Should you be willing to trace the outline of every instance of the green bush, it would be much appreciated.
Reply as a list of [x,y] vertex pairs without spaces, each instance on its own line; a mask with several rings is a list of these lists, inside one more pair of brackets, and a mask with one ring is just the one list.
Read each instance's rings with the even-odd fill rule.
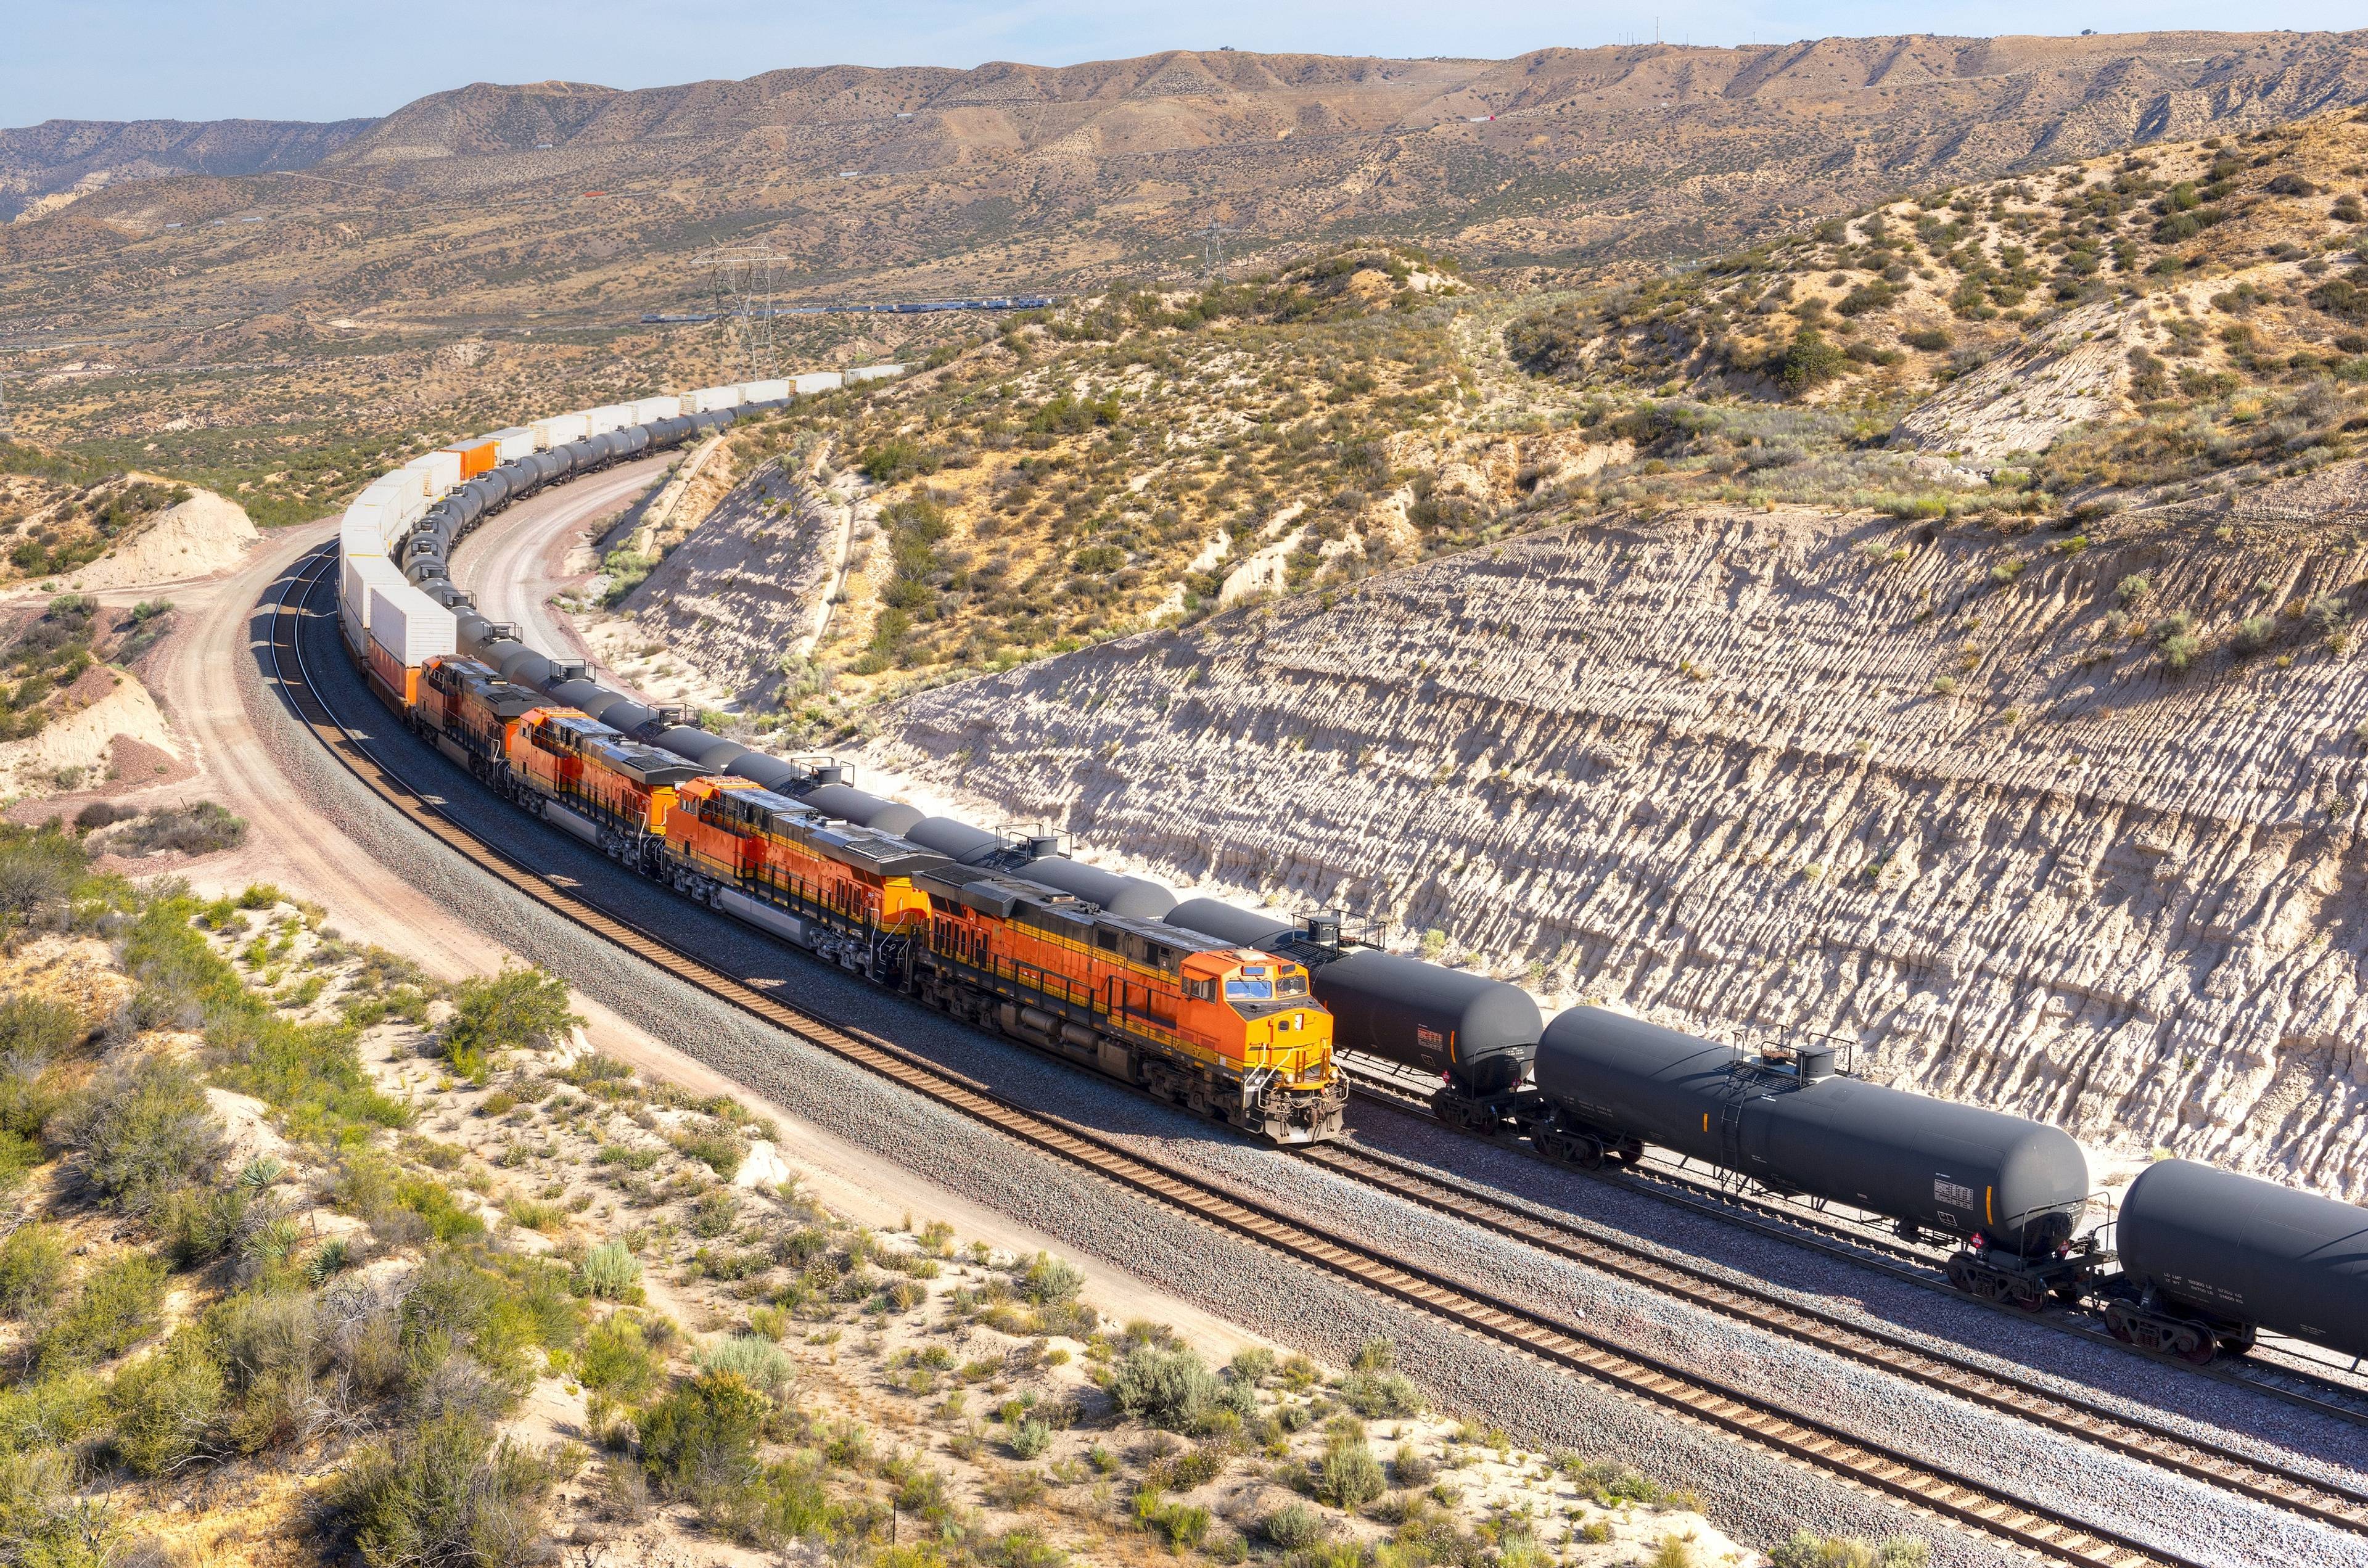
[[211,1175],[226,1151],[222,1121],[211,1110],[195,1071],[179,1062],[151,1057],[102,1077],[60,1116],[58,1125],[63,1142],[84,1153],[81,1174],[107,1207],[138,1214],[147,1214],[168,1192]]
[[1404,1376],[1394,1371],[1360,1371],[1350,1373],[1344,1381],[1339,1391],[1339,1399],[1359,1415],[1370,1419],[1413,1416],[1421,1413],[1426,1403],[1419,1391]]
[[1020,1275],[1019,1281],[1021,1293],[1030,1301],[1040,1305],[1075,1301],[1086,1283],[1082,1270],[1069,1261],[1040,1252]]
[[1770,1553],[1772,1568],[1925,1568],[1930,1558],[1930,1543],[1913,1537],[1895,1537],[1874,1545],[1855,1538],[1821,1536],[1801,1528]]
[[90,1273],[40,1331],[34,1343],[34,1355],[44,1371],[111,1358],[147,1336],[155,1327],[166,1291],[166,1267],[162,1260],[145,1253],[127,1252],[116,1256]]
[[60,914],[87,868],[86,853],[79,842],[53,824],[33,832],[0,825],[0,941],[27,926],[49,921]]
[[1255,1399],[1247,1384],[1217,1379],[1197,1352],[1188,1347],[1166,1348],[1152,1343],[1137,1343],[1114,1369],[1107,1390],[1118,1409],[1127,1415],[1169,1430],[1190,1430],[1201,1424],[1212,1411],[1226,1411],[1245,1419],[1255,1411]]
[[755,1449],[770,1408],[765,1398],[733,1372],[705,1372],[677,1387],[643,1413],[638,1422],[645,1469],[669,1492],[706,1507],[718,1499],[746,1491],[758,1477]]
[[1268,1540],[1284,1551],[1295,1551],[1319,1545],[1330,1536],[1333,1528],[1331,1522],[1304,1504],[1292,1503],[1270,1514],[1261,1522],[1260,1528]]
[[622,1241],[609,1241],[589,1249],[579,1270],[586,1290],[597,1298],[613,1301],[628,1300],[636,1290],[642,1269]]
[[1345,1510],[1354,1511],[1379,1497],[1387,1487],[1382,1466],[1360,1433],[1341,1432],[1333,1437],[1316,1465],[1315,1490],[1319,1498]]
[[200,1454],[215,1425],[225,1398],[224,1372],[203,1332],[185,1327],[154,1354],[133,1362],[117,1375],[107,1395],[116,1453],[135,1475],[153,1477],[174,1473]]
[[38,1317],[56,1300],[66,1276],[67,1257],[62,1232],[54,1224],[27,1220],[0,1243],[0,1315],[21,1320]]
[[640,1323],[624,1313],[613,1313],[585,1335],[577,1359],[577,1376],[584,1387],[625,1404],[637,1404],[657,1388],[663,1374],[663,1363],[648,1345]]
[[777,1400],[794,1384],[798,1372],[793,1359],[774,1342],[756,1335],[734,1335],[701,1351],[696,1358],[699,1366],[707,1372],[733,1374],[755,1390]]
[[1014,1457],[1024,1461],[1040,1457],[1050,1445],[1052,1435],[1051,1426],[1042,1418],[1029,1416],[1013,1425],[1006,1440]]
[[362,1562],[375,1568],[418,1564],[448,1568],[504,1568],[549,1561],[546,1501],[556,1477],[552,1466],[506,1440],[495,1440],[490,1424],[471,1414],[446,1414],[359,1451],[329,1491],[330,1506]]
[[584,1020],[569,1007],[566,983],[537,968],[505,967],[497,975],[464,981],[454,992],[454,1014],[438,1037],[440,1050],[455,1072],[473,1083],[482,1084],[508,1051],[548,1044]]

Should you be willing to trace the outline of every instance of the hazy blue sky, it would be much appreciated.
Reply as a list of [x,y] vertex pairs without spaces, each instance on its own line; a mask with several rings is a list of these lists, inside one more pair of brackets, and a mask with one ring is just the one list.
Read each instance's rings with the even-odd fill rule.
[[1798,0],[1617,0],[1591,8],[1515,0],[1209,0],[1152,6],[1082,0],[859,0],[789,6],[760,0],[0,0],[0,126],[26,126],[46,119],[229,118],[334,119],[383,114],[419,96],[475,80],[511,82],[564,78],[632,88],[819,63],[971,65],[996,59],[1064,64],[1181,47],[1499,57],[1551,45],[1581,47],[1652,38],[1656,17],[1668,40],[1719,44],[1916,31],[1974,34],[2142,30],[2170,28],[2331,28],[2362,25],[2360,0],[2271,0],[2237,8],[2193,0],[1845,0],[1820,6]]

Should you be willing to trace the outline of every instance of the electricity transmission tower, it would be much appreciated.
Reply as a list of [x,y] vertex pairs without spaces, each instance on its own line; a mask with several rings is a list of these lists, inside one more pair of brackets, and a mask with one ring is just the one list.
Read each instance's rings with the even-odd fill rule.
[[779,359],[774,329],[779,271],[790,262],[764,245],[718,245],[697,255],[692,265],[707,272],[714,293],[716,316],[723,323],[729,346],[730,367],[744,381],[771,380],[777,375]]
[[1213,218],[1205,230],[1200,232],[1203,244],[1203,281],[1222,281],[1224,263],[1224,240],[1227,235],[1243,233],[1243,230],[1225,226]]

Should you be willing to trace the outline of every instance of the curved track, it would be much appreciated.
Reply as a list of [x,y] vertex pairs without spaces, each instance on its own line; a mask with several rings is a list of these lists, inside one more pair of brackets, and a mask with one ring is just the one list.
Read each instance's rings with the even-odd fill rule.
[[1593,1380],[1618,1392],[1898,1504],[2051,1561],[2096,1568],[2203,1568],[2192,1560],[2049,1508],[2019,1501],[1972,1477],[1907,1456],[1683,1367],[1623,1348],[1574,1323],[1518,1306],[1444,1275],[1402,1264],[1369,1244],[1222,1191],[1196,1174],[1136,1153],[1116,1142],[1015,1105],[883,1040],[780,1003],[650,930],[605,910],[572,879],[540,876],[462,827],[394,777],[326,704],[307,673],[300,624],[315,610],[335,554],[325,550],[300,560],[274,586],[268,662],[271,678],[300,720],[362,784],[423,831],[496,879],[604,939],[730,1006],[1035,1148],[1201,1220],[1465,1330]]

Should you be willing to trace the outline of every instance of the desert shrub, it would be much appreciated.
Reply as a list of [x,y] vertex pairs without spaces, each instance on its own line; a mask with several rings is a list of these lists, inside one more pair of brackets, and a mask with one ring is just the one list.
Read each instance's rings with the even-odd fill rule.
[[1167,1348],[1151,1343],[1137,1343],[1114,1369],[1107,1389],[1116,1407],[1127,1415],[1169,1430],[1190,1430],[1202,1424],[1212,1411],[1227,1411],[1243,1419],[1255,1412],[1255,1400],[1247,1384],[1217,1379],[1198,1353],[1188,1347]]
[[1394,1371],[1355,1371],[1345,1379],[1339,1390],[1340,1401],[1361,1416],[1370,1419],[1410,1416],[1420,1414],[1426,1403],[1419,1391],[1406,1377]]
[[63,1233],[57,1226],[38,1221],[26,1221],[0,1242],[0,1315],[21,1320],[38,1316],[56,1300],[65,1277],[67,1262]]
[[511,1051],[546,1045],[583,1019],[569,1008],[566,983],[537,968],[505,967],[497,975],[464,981],[454,992],[454,1014],[438,1035],[438,1048],[457,1074],[481,1085],[503,1056]]
[[212,801],[199,801],[186,807],[158,809],[111,839],[106,846],[119,854],[140,857],[175,853],[195,858],[234,847],[243,843],[248,829],[246,822]]
[[609,1241],[589,1249],[580,1267],[580,1276],[588,1293],[602,1300],[621,1301],[629,1299],[637,1290],[642,1269],[622,1241]]
[[1007,1441],[1015,1458],[1027,1461],[1039,1457],[1050,1445],[1052,1435],[1051,1427],[1043,1419],[1030,1416],[1022,1419],[1011,1426]]
[[82,1176],[108,1207],[144,1215],[164,1194],[209,1174],[221,1163],[225,1148],[222,1120],[211,1111],[195,1072],[182,1063],[152,1057],[104,1075],[60,1117],[62,1141],[83,1153]]
[[224,1371],[203,1331],[185,1327],[154,1354],[129,1364],[116,1377],[107,1394],[115,1452],[135,1475],[152,1477],[174,1473],[199,1456],[222,1408],[225,1393]]
[[88,832],[136,818],[140,813],[138,809],[105,800],[92,801],[82,807],[74,819],[74,825],[80,831]]
[[577,1376],[584,1387],[625,1404],[638,1404],[657,1387],[663,1374],[663,1363],[649,1346],[640,1322],[624,1313],[613,1313],[585,1335],[577,1356]]
[[710,1371],[680,1384],[643,1412],[638,1422],[645,1469],[666,1491],[706,1507],[725,1497],[746,1492],[757,1478],[756,1447],[769,1408],[764,1397],[734,1373]]
[[74,1460],[65,1449],[43,1444],[23,1451],[0,1452],[0,1547],[11,1562],[43,1568],[108,1568],[127,1544],[111,1508],[105,1501],[78,1498]]
[[86,868],[86,853],[76,840],[51,825],[32,833],[0,824],[0,940],[7,939],[22,928],[51,920],[60,913]]
[[188,1186],[165,1194],[150,1213],[151,1223],[164,1243],[165,1253],[176,1267],[192,1267],[226,1254],[239,1238],[249,1210],[249,1196],[242,1187],[223,1187]]
[[1260,1530],[1269,1541],[1284,1551],[1295,1551],[1319,1545],[1331,1535],[1332,1522],[1304,1504],[1292,1503],[1267,1516],[1260,1523]]
[[731,1181],[747,1153],[746,1142],[722,1126],[709,1129],[678,1132],[670,1139],[676,1150],[685,1157],[706,1165],[721,1180]]
[[1827,383],[1841,374],[1847,362],[1845,354],[1815,328],[1805,325],[1800,328],[1789,344],[1770,358],[1765,369],[1773,378],[1789,390],[1801,392]]
[[44,1325],[34,1342],[34,1356],[44,1371],[111,1358],[148,1335],[155,1326],[166,1292],[166,1267],[162,1260],[145,1253],[125,1252],[94,1268]]
[[546,1562],[550,1554],[545,1504],[555,1477],[553,1466],[506,1439],[496,1440],[488,1423],[477,1416],[451,1413],[433,1418],[386,1441],[364,1447],[338,1477],[329,1494],[329,1507],[362,1562],[375,1568],[414,1564],[441,1568],[499,1568]]
[[1084,1288],[1085,1277],[1078,1267],[1066,1260],[1040,1252],[1020,1275],[1019,1282],[1021,1292],[1028,1300],[1040,1305],[1073,1301]]
[[1400,1487],[1417,1488],[1429,1484],[1436,1477],[1439,1469],[1436,1461],[1417,1449],[1410,1443],[1400,1443],[1391,1465],[1392,1477]]
[[756,1335],[734,1335],[702,1350],[696,1358],[699,1366],[709,1373],[732,1373],[755,1391],[778,1399],[796,1382],[797,1368],[791,1358],[772,1341]]
[[1315,1467],[1315,1492],[1320,1499],[1351,1512],[1379,1497],[1387,1487],[1382,1466],[1360,1432],[1335,1432]]
[[1929,1543],[1914,1537],[1896,1537],[1875,1544],[1853,1538],[1822,1536],[1802,1528],[1770,1553],[1772,1568],[1923,1568],[1930,1560]]

